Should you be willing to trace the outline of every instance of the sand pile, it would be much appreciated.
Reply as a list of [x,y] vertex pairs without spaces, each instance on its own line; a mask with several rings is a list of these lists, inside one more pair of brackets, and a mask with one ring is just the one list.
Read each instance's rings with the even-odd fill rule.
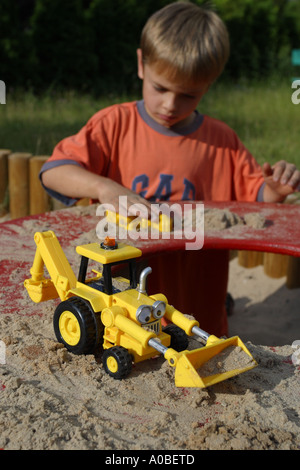
[[234,227],[236,228],[245,226],[257,229],[263,229],[265,226],[265,218],[260,213],[252,212],[247,213],[242,217],[229,209],[209,208],[205,208],[202,214],[193,209],[185,214],[182,221],[183,227],[189,227],[189,225],[193,227],[201,226],[202,222],[205,231],[216,230],[222,230]]

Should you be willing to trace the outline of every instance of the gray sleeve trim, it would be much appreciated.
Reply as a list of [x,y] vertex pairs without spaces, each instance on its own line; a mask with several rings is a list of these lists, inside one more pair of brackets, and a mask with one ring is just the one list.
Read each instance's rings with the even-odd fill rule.
[[69,197],[48,188],[43,184],[42,177],[42,173],[52,168],[63,165],[69,164],[74,165],[81,166],[77,161],[66,159],[62,159],[64,160],[47,161],[42,167],[39,176],[40,181],[43,187],[48,194],[55,199],[59,200],[61,202],[65,205],[69,207],[74,205],[78,200],[79,199]]

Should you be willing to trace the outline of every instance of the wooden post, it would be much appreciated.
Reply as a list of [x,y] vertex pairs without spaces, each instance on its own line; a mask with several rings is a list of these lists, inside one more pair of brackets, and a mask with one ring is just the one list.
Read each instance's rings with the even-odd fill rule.
[[10,150],[6,149],[0,149],[0,216],[2,216],[8,212],[8,156],[11,152]]
[[263,264],[264,254],[263,252],[255,251],[238,250],[238,264],[246,268],[252,268],[260,265]]
[[278,278],[283,277],[287,275],[288,255],[285,255],[273,253],[265,253],[264,256],[264,270],[265,274],[272,278]]
[[287,279],[286,284],[287,288],[291,289],[300,287],[300,258],[298,257],[289,256],[288,262],[287,273]]
[[50,210],[50,198],[43,187],[39,179],[39,174],[42,167],[49,157],[47,156],[33,156],[29,162],[29,209],[30,215],[44,213]]
[[8,158],[9,191],[9,208],[11,219],[22,217],[29,215],[29,159],[31,158],[31,154],[27,153],[11,153]]

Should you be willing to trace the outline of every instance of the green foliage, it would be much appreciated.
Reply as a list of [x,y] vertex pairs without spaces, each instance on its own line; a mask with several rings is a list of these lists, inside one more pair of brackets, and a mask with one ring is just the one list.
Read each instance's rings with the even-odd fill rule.
[[92,0],[87,13],[88,24],[93,36],[93,48],[97,56],[98,64],[98,79],[95,85],[95,90],[101,93],[106,92],[107,89],[125,92],[136,90],[138,82],[136,70],[136,49],[139,47],[140,35],[145,22],[149,15],[169,2],[160,0],[126,0]]
[[[242,76],[250,78],[263,78],[275,72],[281,72],[283,76],[289,74],[291,49],[297,46],[297,39],[300,43],[300,34],[296,40],[297,23],[300,17],[300,1],[278,0],[237,0],[233,2],[229,0],[215,0],[217,11],[226,23],[230,34],[231,44],[231,55],[227,69],[228,77],[237,79]],[[294,4],[292,8],[290,3]]]
[[[139,83],[136,73],[136,53],[142,28],[151,13],[171,2],[166,0],[1,0],[0,5],[0,78],[6,82],[8,89],[22,87],[38,92],[50,89],[72,89],[80,91],[92,91],[97,95],[113,92],[120,93],[139,90]],[[275,73],[288,79],[292,74],[290,60],[291,48],[300,48],[300,0],[190,0],[200,5],[208,4],[219,13],[228,26],[231,40],[231,55],[224,74],[224,79],[237,81],[244,77],[251,79],[265,78]]]
[[33,48],[33,56],[35,64],[34,70],[35,74],[35,84],[40,90],[50,85],[70,89],[88,89],[92,82],[91,77],[96,74],[96,57],[91,46],[91,42],[89,32],[85,18],[81,0],[65,0],[62,2],[59,0],[36,0],[34,12],[31,19],[31,36]]
[[24,85],[28,76],[30,58],[28,38],[26,34],[22,29],[21,16],[17,3],[10,0],[1,0],[0,5],[0,79],[13,86],[19,86]]

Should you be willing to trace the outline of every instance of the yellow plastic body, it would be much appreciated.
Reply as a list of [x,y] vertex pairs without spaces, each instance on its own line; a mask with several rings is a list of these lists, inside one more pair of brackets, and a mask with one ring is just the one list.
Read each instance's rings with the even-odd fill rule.
[[135,216],[128,216],[126,217],[114,212],[110,211],[106,211],[105,216],[108,221],[114,223],[119,226],[124,228],[129,231],[132,230],[136,230],[137,223],[141,229],[152,228],[160,232],[171,232],[173,228],[173,221],[168,215],[164,214],[159,214],[159,222],[154,222],[149,219],[145,219]]
[[[132,307],[128,309],[120,306],[115,306],[103,310],[101,314],[101,320],[105,328],[104,335],[103,348],[107,349],[114,345],[124,346],[134,358],[134,362],[139,362],[157,355],[157,351],[148,345],[148,341],[152,338],[158,338],[163,345],[168,346],[170,345],[170,336],[162,331],[160,321],[150,321],[147,325],[147,329],[143,328],[134,318],[136,309],[132,304]],[[122,301],[121,305],[125,305]]]
[[[127,289],[112,294],[108,294],[93,287],[91,281],[101,278],[102,274],[98,272],[95,278],[82,282],[78,281],[53,231],[37,232],[34,237],[37,248],[32,267],[30,271],[31,275],[30,279],[25,280],[24,285],[29,295],[34,302],[40,302],[58,297],[63,301],[73,296],[79,297],[88,301],[96,315],[100,315],[101,321],[104,327],[103,342],[103,349],[108,349],[114,346],[122,346],[132,355],[134,362],[139,362],[157,355],[157,350],[149,345],[150,340],[155,339],[166,349],[163,354],[170,366],[175,367],[175,385],[179,387],[207,387],[253,368],[257,365],[250,353],[239,338],[220,339],[212,335],[208,338],[206,346],[192,351],[177,352],[169,347],[171,343],[171,338],[169,334],[163,332],[160,319],[154,318],[152,306],[156,301],[163,301],[166,305],[165,317],[171,322],[180,327],[187,335],[191,336],[193,327],[200,325],[196,320],[188,318],[175,308],[168,304],[166,297],[162,294],[150,295],[130,287],[127,279]],[[231,346],[239,346],[253,359],[249,366],[224,373],[220,373],[207,377],[200,377],[198,370],[205,362],[217,355],[225,348]],[[142,252],[137,248],[120,243],[116,249],[106,250],[98,242],[76,247],[77,253],[86,258],[91,259],[103,265],[120,261],[130,260],[141,256]],[[80,338],[80,326],[74,314],[66,310],[59,319],[59,329],[64,340],[70,345],[77,344]],[[142,325],[137,318],[137,310],[142,307],[150,307],[147,323]],[[44,264],[49,272],[50,279],[44,278]],[[114,363],[109,366],[114,370]]]
[[142,255],[142,251],[135,247],[122,243],[118,243],[118,248],[114,250],[106,250],[100,247],[100,243],[89,243],[91,244],[81,245],[76,247],[77,253],[102,264],[106,264],[114,262],[127,260],[139,257]]

